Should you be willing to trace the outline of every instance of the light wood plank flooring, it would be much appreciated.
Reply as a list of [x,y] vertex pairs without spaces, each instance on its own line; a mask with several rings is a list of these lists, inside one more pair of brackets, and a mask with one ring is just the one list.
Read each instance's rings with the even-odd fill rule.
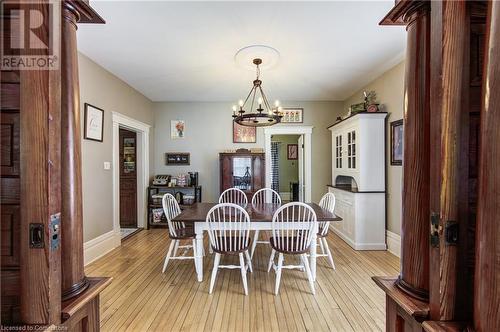
[[[354,251],[332,232],[327,239],[333,254],[337,269],[333,271],[324,257],[318,258],[316,296],[311,295],[305,272],[291,270],[283,270],[279,296],[274,295],[274,273],[266,273],[270,250],[266,245],[258,245],[253,261],[254,273],[248,273],[249,283],[249,296],[243,294],[240,270],[220,270],[213,294],[208,294],[210,276],[213,258],[208,255],[204,260],[204,279],[202,283],[197,282],[193,261],[171,261],[165,274],[161,273],[164,256],[169,243],[166,229],[156,229],[140,232],[123,242],[121,246],[86,267],[86,275],[91,276],[110,276],[114,278],[113,282],[101,295],[101,326],[103,331],[326,331],[385,331],[385,296],[369,277],[376,275],[398,275],[399,259],[388,252],[378,251]],[[234,259],[230,257],[223,259],[224,264]],[[285,258],[289,262],[294,258]]]

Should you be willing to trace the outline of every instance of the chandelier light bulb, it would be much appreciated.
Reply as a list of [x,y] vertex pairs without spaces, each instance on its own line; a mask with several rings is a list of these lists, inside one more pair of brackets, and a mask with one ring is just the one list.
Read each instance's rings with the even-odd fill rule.
[[275,102],[275,106],[278,107],[279,107],[280,103],[279,100],[276,100]]
[[263,98],[261,97],[259,97],[258,101],[259,105],[261,105],[263,101]]
[[238,105],[239,103],[239,105],[241,108],[244,104],[243,100],[240,99]]
[[232,109],[234,113],[237,109],[237,106],[235,105],[234,106],[233,104]]

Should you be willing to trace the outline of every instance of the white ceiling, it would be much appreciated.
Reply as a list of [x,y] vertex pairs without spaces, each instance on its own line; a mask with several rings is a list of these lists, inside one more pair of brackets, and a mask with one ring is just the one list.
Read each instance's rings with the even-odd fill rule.
[[383,1],[288,2],[202,2],[132,1],[91,1],[91,5],[107,20],[105,25],[81,24],[78,30],[78,47],[80,51],[139,91],[153,101],[234,101],[245,97],[254,78],[254,72],[237,65],[233,57],[239,49],[248,45],[261,44],[276,48],[281,54],[278,64],[273,68],[262,73],[263,87],[270,99],[293,100],[343,100],[404,58],[405,42],[405,28],[388,26],[382,27],[377,24],[394,4],[393,0]]

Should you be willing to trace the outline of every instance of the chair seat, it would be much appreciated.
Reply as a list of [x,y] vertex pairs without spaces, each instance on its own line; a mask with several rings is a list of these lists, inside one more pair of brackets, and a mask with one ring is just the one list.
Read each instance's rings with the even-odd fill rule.
[[[303,250],[297,250],[299,243],[303,243],[307,240],[304,237],[299,235],[294,237],[289,237],[278,239],[278,241],[283,241],[280,243],[282,248],[278,247],[276,242],[275,244],[274,239],[272,236],[270,239],[270,244],[272,248],[278,252],[286,254],[303,254],[308,252],[309,251],[309,247],[307,247]],[[289,248],[286,251],[285,248]]]
[[176,230],[176,236],[174,236],[170,235],[170,238],[173,239],[177,240],[194,239],[196,238],[196,236],[193,228],[184,228]]
[[244,237],[224,237],[226,238],[217,237],[216,239],[216,243],[221,244],[222,249],[218,248],[220,249],[215,248],[212,244],[212,248],[214,252],[222,254],[229,254],[229,255],[242,253],[248,250],[251,242],[251,238],[249,236],[247,243],[242,246],[240,250],[224,250],[224,240],[226,244],[226,248],[230,248],[229,247],[230,242],[232,247],[240,247],[240,243],[243,243],[245,239]]

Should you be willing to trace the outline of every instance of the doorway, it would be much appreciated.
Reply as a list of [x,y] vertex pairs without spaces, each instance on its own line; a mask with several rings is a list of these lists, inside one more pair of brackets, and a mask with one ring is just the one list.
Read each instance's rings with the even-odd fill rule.
[[[113,132],[112,136],[113,152],[113,160],[112,164],[113,176],[113,231],[115,235],[120,241],[130,235],[134,230],[140,230],[147,226],[147,188],[149,184],[150,177],[149,158],[149,134],[150,126],[146,124],[116,112],[112,112],[112,118]],[[125,173],[124,169],[126,158],[122,158],[123,150],[122,130],[126,130],[132,138],[135,133],[135,200],[132,200],[132,196],[125,198],[120,189],[124,187],[121,183],[122,177]],[[133,225],[133,217],[125,217],[122,224],[122,216],[131,214],[130,210],[126,213],[124,208],[128,205],[132,206],[135,211],[135,228]],[[130,176],[131,163],[127,167]],[[133,152],[130,147],[128,152]]]
[[303,139],[303,135],[272,135],[271,139],[272,149],[272,166],[273,179],[271,188],[278,192],[284,203],[295,201],[304,201],[303,190],[303,150],[302,146]]
[[120,197],[120,227],[124,234],[122,234],[122,238],[137,229],[137,133],[133,131],[121,128],[119,130],[119,168],[120,178],[119,183]]
[[271,188],[274,177],[272,170],[272,137],[278,135],[294,135],[299,136],[297,143],[298,147],[297,156],[297,165],[299,169],[299,200],[310,204],[312,197],[312,134],[313,126],[288,125],[290,126],[282,125],[275,126],[264,128],[265,146],[265,158],[266,180],[266,187]]

